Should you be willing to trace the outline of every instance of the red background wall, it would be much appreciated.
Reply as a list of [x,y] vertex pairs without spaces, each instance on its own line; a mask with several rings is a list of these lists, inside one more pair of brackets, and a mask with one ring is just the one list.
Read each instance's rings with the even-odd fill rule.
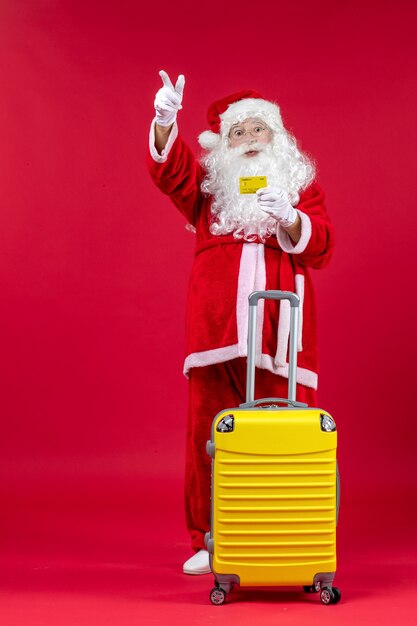
[[[261,3],[234,0],[223,5],[159,2],[155,7],[127,1],[5,0],[0,7],[1,74],[0,119],[0,347],[1,468],[5,555],[40,553],[58,556],[70,547],[73,555],[104,551],[107,557],[139,558],[138,523],[148,520],[166,532],[163,520],[149,512],[168,502],[165,516],[182,520],[181,488],[187,384],[182,376],[185,295],[193,253],[193,235],[185,231],[183,219],[150,182],[144,167],[148,128],[153,115],[153,95],[160,86],[159,69],[186,76],[185,97],[179,119],[182,134],[197,149],[196,135],[206,128],[206,108],[213,99],[248,86],[279,102],[285,122],[319,163],[319,181],[327,193],[328,208],[336,228],[337,248],[331,267],[315,274],[320,328],[320,403],[334,414],[339,427],[343,499],[342,529],[369,525],[373,533],[396,527],[415,507],[416,454],[415,365],[416,334],[415,245],[415,118],[416,104],[415,3],[404,1]],[[111,543],[112,532],[124,537]]]

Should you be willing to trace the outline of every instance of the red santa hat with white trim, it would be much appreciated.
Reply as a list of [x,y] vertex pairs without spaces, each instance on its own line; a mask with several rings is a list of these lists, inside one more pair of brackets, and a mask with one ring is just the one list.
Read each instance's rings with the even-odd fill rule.
[[257,118],[262,120],[275,132],[283,131],[284,129],[279,107],[273,102],[266,100],[255,90],[247,90],[232,94],[211,104],[208,110],[207,117],[210,129],[201,133],[198,138],[200,144],[205,150],[210,150],[217,146],[223,139],[228,136],[230,129],[233,124],[241,122],[248,118]]

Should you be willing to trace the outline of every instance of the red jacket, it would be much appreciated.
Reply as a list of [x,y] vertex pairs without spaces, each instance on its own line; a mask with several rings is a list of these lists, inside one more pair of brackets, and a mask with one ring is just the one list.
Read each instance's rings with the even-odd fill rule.
[[[248,295],[255,290],[278,289],[296,292],[301,298],[297,382],[316,389],[318,371],[315,299],[309,268],[322,269],[330,259],[334,243],[333,230],[324,205],[324,194],[315,182],[301,196],[297,209],[302,221],[301,240],[294,246],[285,230],[277,226],[277,236],[269,237],[265,244],[258,242],[250,243],[234,239],[233,235],[217,236],[209,233],[211,197],[203,195],[200,188],[205,171],[178,135],[169,150],[165,162],[156,162],[150,154],[148,160],[150,173],[157,186],[170,198],[196,231],[196,248],[189,288],[187,310],[185,374],[192,368],[225,361],[247,355]],[[256,365],[288,378],[288,366],[289,302],[261,301],[258,306],[258,337],[262,332],[262,351],[259,340]]]

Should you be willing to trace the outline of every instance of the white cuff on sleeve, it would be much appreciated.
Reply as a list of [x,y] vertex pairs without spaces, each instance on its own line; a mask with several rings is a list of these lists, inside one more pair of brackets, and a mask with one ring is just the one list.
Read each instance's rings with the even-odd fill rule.
[[294,245],[286,230],[277,223],[277,239],[280,246],[283,251],[292,254],[300,254],[305,250],[311,237],[312,230],[311,221],[308,215],[297,209],[296,210],[301,220],[301,236],[299,241]]
[[151,155],[154,160],[159,163],[164,163],[167,159],[170,150],[178,135],[178,127],[176,121],[172,128],[166,145],[161,154],[159,154],[155,146],[155,127],[156,119],[154,119],[151,125],[149,137],[149,147]]

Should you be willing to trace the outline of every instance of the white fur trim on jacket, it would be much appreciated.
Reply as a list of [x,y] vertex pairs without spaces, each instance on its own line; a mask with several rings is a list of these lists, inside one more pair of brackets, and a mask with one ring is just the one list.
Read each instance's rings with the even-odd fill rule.
[[[318,383],[318,375],[314,372],[305,368],[297,367],[296,382],[305,386],[315,389],[317,389]],[[282,367],[278,367],[270,356],[262,353],[261,367],[270,371],[273,373],[281,376],[288,379],[288,364]]]
[[291,306],[289,300],[281,300],[280,302],[279,319],[277,337],[277,350],[275,358],[275,362],[278,367],[282,367],[286,366],[286,361],[290,326]]
[[278,223],[276,233],[278,242],[282,250],[290,254],[300,254],[305,250],[311,237],[312,229],[311,221],[308,215],[297,209],[296,210],[301,220],[301,236],[296,245],[293,244],[290,237],[285,229]]
[[156,120],[154,119],[151,124],[150,132],[149,137],[149,147],[151,155],[154,160],[159,163],[163,163],[166,161],[171,148],[175,141],[178,135],[178,127],[176,121],[171,130],[167,143],[160,155],[157,151],[155,145],[155,126]]
[[[264,291],[266,288],[266,279],[265,252],[265,248],[263,244],[257,244],[257,258],[254,291]],[[256,366],[260,367],[262,351],[262,341],[264,318],[264,312],[265,300],[261,299],[258,303],[257,307],[256,332],[256,341],[255,364]],[[249,303],[247,303],[247,309],[249,312]]]
[[[280,308],[277,341],[277,350],[275,358],[275,364],[279,367],[283,367],[287,366],[287,354],[289,342],[291,314],[291,307],[288,300],[280,301]],[[302,274],[295,274],[295,293],[300,297],[300,302],[298,320],[297,345],[297,352],[302,351],[303,310],[304,298],[304,283],[305,279]]]
[[[239,348],[237,344],[227,347],[191,354],[185,359],[184,366],[184,374],[187,378],[191,368],[211,365],[228,361],[245,355],[239,354]],[[276,365],[272,357],[262,353],[260,363],[260,368],[265,369],[275,374],[288,379],[288,365],[281,367]],[[297,367],[297,374],[296,378],[298,383],[317,390],[318,381],[318,377],[316,373],[305,368]]]
[[[248,326],[248,314],[249,308],[248,299],[250,294],[254,291],[261,291],[265,290],[266,282],[266,272],[264,250],[264,244],[249,243],[243,244],[239,270],[237,300],[236,312],[239,352],[239,356],[247,356]],[[255,363],[259,366],[261,357],[262,341],[262,332],[264,316],[264,299],[258,303],[257,312],[256,345]]]
[[[247,243],[242,245],[242,252],[240,262],[238,281],[236,312],[237,329],[239,352],[239,356],[246,356],[247,352],[248,320],[248,298],[250,294],[258,288],[261,290],[265,288],[265,277],[261,281],[258,277],[260,272],[265,274],[265,263],[263,255],[264,251],[263,246],[255,243]],[[261,264],[264,268],[258,268],[260,254],[259,250],[261,247]],[[258,319],[261,312],[262,311],[258,311]]]
[[188,378],[189,371],[194,367],[201,367],[220,363],[237,358],[241,356],[247,356],[239,353],[239,344],[234,344],[234,345],[190,354],[185,358],[183,371],[184,375]]

